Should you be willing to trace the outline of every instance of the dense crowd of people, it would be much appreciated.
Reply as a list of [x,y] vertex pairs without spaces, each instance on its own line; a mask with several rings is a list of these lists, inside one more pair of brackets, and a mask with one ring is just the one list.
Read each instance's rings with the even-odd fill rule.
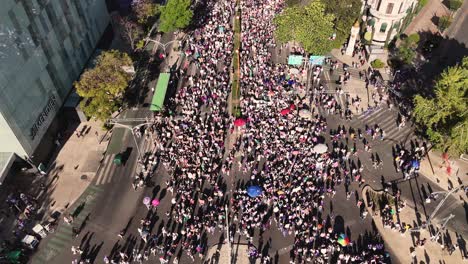
[[[277,0],[265,0],[263,1],[242,1],[242,40],[241,61],[242,115],[248,120],[233,149],[241,154],[236,166],[238,170],[251,177],[246,185],[258,185],[265,191],[261,196],[251,197],[242,185],[233,195],[233,212],[236,225],[234,229],[252,241],[256,229],[263,231],[271,227],[271,217],[284,235],[294,235],[295,241],[291,256],[291,263],[301,263],[313,260],[317,263],[326,262],[333,252],[342,252],[336,256],[340,261],[360,262],[373,259],[383,261],[382,251],[370,252],[366,250],[356,252],[337,244],[338,233],[322,217],[324,196],[335,196],[334,187],[341,183],[344,172],[341,168],[346,168],[346,152],[337,147],[324,153],[317,153],[314,147],[324,142],[323,131],[328,129],[325,118],[319,115],[313,115],[309,118],[298,115],[299,110],[311,110],[302,97],[290,93],[301,85],[296,76],[289,74],[290,70],[287,65],[274,65],[271,60],[271,50],[275,45],[273,37],[274,26],[271,19],[282,10],[284,2]],[[335,113],[335,104],[327,95],[318,93],[314,100],[315,104],[325,104],[331,113]],[[269,262],[269,256],[259,255],[265,262]],[[316,91],[324,88],[317,84]],[[316,68],[318,74],[321,68]]]
[[[170,223],[154,234],[152,228],[157,210],[148,204],[149,216],[142,220],[138,232],[146,244],[144,252],[135,252],[129,257],[124,251],[106,258],[109,263],[126,263],[145,260],[151,255],[159,255],[160,263],[178,263],[181,248],[193,261],[197,256],[202,258],[207,251],[206,235],[226,230],[226,216],[231,220],[228,239],[233,241],[236,234],[245,238],[249,244],[248,256],[260,259],[264,263],[272,263],[271,252],[256,249],[253,245],[259,230],[261,236],[266,231],[277,227],[284,236],[294,236],[294,242],[290,255],[291,263],[329,263],[384,263],[387,257],[381,241],[368,242],[363,249],[354,247],[352,241],[343,244],[344,230],[335,230],[333,213],[326,212],[325,199],[334,197],[337,191],[335,187],[344,183],[347,199],[353,194],[349,187],[354,180],[361,187],[365,182],[361,175],[363,167],[360,161],[355,162],[359,147],[371,154],[371,142],[385,139],[385,132],[376,124],[359,128],[340,126],[336,129],[329,128],[325,117],[313,110],[322,105],[329,114],[336,114],[347,120],[352,118],[351,105],[360,110],[360,98],[353,98],[341,106],[319,80],[324,68],[317,66],[312,71],[312,95],[302,97],[307,85],[304,81],[304,68],[294,69],[287,65],[272,63],[272,53],[275,49],[273,17],[282,11],[285,5],[284,0],[241,0],[241,49],[234,50],[234,34],[231,24],[235,11],[235,1],[208,1],[205,12],[199,19],[204,22],[187,37],[184,51],[189,64],[196,69],[193,74],[188,74],[172,102],[176,105],[174,114],[158,117],[158,121],[148,130],[156,140],[151,153],[140,160],[142,167],[134,182],[135,189],[144,185],[146,178],[154,173],[159,164],[163,164],[171,177],[164,183],[172,196],[170,210],[165,213]],[[241,118],[245,123],[237,125],[227,110],[231,85],[230,78],[232,56],[238,52],[240,58]],[[395,156],[397,167],[407,173],[414,173],[413,158],[421,155],[421,147],[409,152],[399,148]],[[368,214],[363,199],[355,198],[362,219]],[[387,99],[376,90],[372,97],[376,106]],[[258,186],[263,192],[254,196],[247,191],[248,186]],[[382,164],[380,158],[372,153],[375,170]],[[375,84],[372,71],[365,74],[367,83]],[[351,77],[344,64],[345,72],[341,81],[344,85]],[[331,64],[330,72],[338,66],[338,62],[327,59],[326,63]],[[227,147],[228,136],[236,137],[232,147]],[[228,180],[232,186],[232,192],[227,194]],[[249,180],[234,183],[236,178]],[[331,144],[324,145],[327,135]],[[339,86],[335,93],[344,93]],[[299,47],[295,53],[305,53]],[[385,220],[390,219],[384,209]],[[118,236],[125,237],[124,229]],[[319,150],[322,145],[328,150]]]

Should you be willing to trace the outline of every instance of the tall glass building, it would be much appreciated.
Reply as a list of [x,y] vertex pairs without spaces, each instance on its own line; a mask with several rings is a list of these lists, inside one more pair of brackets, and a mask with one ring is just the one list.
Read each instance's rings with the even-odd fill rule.
[[0,10],[0,152],[15,153],[19,156],[30,155],[34,152],[58,111],[72,89],[72,84],[79,76],[110,21],[108,12],[106,8],[105,0],[2,0]]

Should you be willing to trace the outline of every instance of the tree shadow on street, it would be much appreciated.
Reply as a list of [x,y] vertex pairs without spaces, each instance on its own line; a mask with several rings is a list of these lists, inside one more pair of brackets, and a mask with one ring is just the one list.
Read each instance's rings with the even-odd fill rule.
[[419,31],[420,41],[417,50],[423,57],[415,60],[416,62],[411,65],[405,65],[399,68],[400,71],[398,75],[405,79],[400,80],[406,82],[401,91],[405,98],[412,99],[417,93],[425,97],[434,95],[433,90],[434,83],[442,72],[448,67],[453,66],[461,62],[464,56],[468,56],[468,49],[464,43],[460,43],[458,40],[442,36],[429,31]]

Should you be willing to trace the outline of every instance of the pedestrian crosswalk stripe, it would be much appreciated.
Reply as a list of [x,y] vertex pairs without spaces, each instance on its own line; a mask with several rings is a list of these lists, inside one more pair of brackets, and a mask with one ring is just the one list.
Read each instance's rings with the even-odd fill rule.
[[53,238],[47,242],[47,247],[51,247],[54,248],[54,244],[57,248],[57,245],[60,249],[61,248],[67,244],[68,242],[64,243],[66,242],[64,242]]
[[54,237],[55,239],[63,241],[70,242],[72,238],[72,234],[61,233],[57,233]]
[[372,122],[372,120],[375,120],[385,114],[386,111],[381,108],[380,108],[369,114],[364,114],[363,116],[365,117],[361,118],[360,118],[362,122],[368,123],[368,124]]
[[66,243],[70,242],[71,238],[71,236],[66,234],[56,234],[50,241],[56,240],[59,241],[63,241],[61,242]]
[[366,112],[366,110],[364,112],[357,116],[357,117],[359,120],[363,120],[368,118],[385,109],[382,108],[380,107],[374,110],[367,110],[368,111],[370,112]]
[[59,230],[61,232],[65,232],[70,231],[71,233],[72,227],[72,226],[68,224],[64,225],[63,224]]
[[410,129],[405,129],[407,130],[403,130],[399,135],[398,134],[396,138],[400,141],[411,138],[413,131]]
[[401,134],[402,130],[402,128],[398,129],[398,126],[395,125],[395,126],[389,129],[386,130],[388,131],[385,131],[385,128],[384,131],[386,132],[386,136],[389,137],[394,137],[400,134]]
[[379,121],[379,125],[384,131],[390,129],[395,126],[396,126],[396,122],[395,117],[389,114],[389,115],[384,118],[383,120]]
[[44,258],[46,257],[42,255],[44,254],[39,254],[41,253],[35,255],[33,260],[33,264],[38,263],[44,263],[48,261]]
[[96,192],[101,192],[104,190],[100,187],[95,185],[89,185],[88,188]]
[[76,219],[79,223],[80,222],[85,219],[92,210],[92,208],[87,209],[89,210],[83,210]]
[[111,159],[112,155],[108,155],[103,162],[103,168],[102,168],[97,176],[97,179],[96,184],[100,184],[101,178],[106,175],[108,170],[111,165]]
[[104,163],[104,167],[100,172],[97,179],[96,184],[97,185],[103,184],[104,180],[109,174],[110,169],[113,167],[112,159],[112,155],[108,155],[105,160]]
[[59,251],[55,248],[46,248],[43,252],[44,259],[47,261],[49,261],[57,255]]

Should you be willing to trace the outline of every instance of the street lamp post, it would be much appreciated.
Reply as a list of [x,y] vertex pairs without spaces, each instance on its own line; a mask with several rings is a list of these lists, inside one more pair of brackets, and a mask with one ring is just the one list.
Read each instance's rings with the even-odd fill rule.
[[225,211],[226,225],[227,241],[227,245],[229,249],[229,262],[227,263],[232,264],[232,246],[230,240],[229,224],[229,220],[228,207],[226,203],[225,207]]
[[[430,215],[425,224],[424,224],[419,227],[417,227],[410,229],[410,232],[418,232],[422,229],[424,229],[428,227],[431,223],[432,220],[437,213],[443,205],[450,195],[458,191],[459,190],[464,188],[464,186],[463,184],[455,188],[448,192],[436,192],[435,194],[445,193],[446,194],[443,200],[442,199],[431,215]],[[446,225],[446,222],[452,218],[449,218],[445,223],[444,225]]]
[[128,125],[123,124],[115,122],[115,121],[108,122],[114,125],[128,129],[131,133],[134,140],[135,145],[137,149],[139,159],[141,156],[141,152],[138,143],[136,139],[136,134],[135,136],[134,128],[139,128],[146,125],[151,124],[152,123],[143,123],[133,127]]
[[34,173],[41,172],[38,167],[39,166],[36,166],[30,158],[26,155],[24,155],[23,160],[27,162],[28,164],[32,166],[32,167],[35,171],[36,172]]
[[164,54],[166,54],[166,50],[169,45],[176,41],[177,40],[173,40],[166,43],[162,43],[158,41],[153,39],[148,38],[146,39],[147,43],[152,42],[156,44],[153,48],[152,53],[156,52],[155,51],[155,47],[161,47],[162,47],[162,48],[164,52]]

